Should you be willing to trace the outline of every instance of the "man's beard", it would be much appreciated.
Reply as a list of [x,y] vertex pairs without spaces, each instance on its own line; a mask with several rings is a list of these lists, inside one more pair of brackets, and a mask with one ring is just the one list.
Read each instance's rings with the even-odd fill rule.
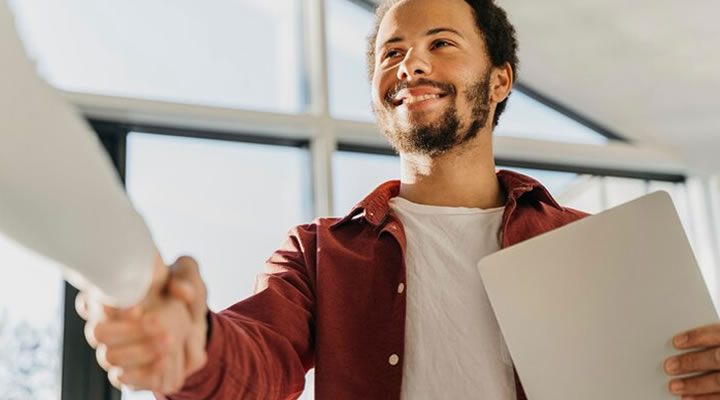
[[381,131],[398,153],[410,153],[431,156],[444,154],[456,147],[473,139],[488,122],[490,107],[489,89],[490,77],[490,70],[485,76],[471,85],[462,93],[472,107],[470,124],[466,127],[460,121],[455,102],[458,93],[452,85],[430,81],[422,78],[413,86],[425,85],[438,88],[447,93],[448,100],[452,103],[441,116],[434,121],[426,123],[411,123],[411,126],[405,126],[394,119],[391,111],[394,107],[392,101],[396,93],[409,86],[404,81],[386,95],[383,104],[375,106],[375,111]]

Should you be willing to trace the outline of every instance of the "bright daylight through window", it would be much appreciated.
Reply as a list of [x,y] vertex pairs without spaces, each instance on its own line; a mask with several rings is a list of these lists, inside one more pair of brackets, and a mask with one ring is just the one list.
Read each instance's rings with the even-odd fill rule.
[[165,0],[135,0],[113,1],[78,0],[67,1],[11,0],[22,36],[42,75],[54,85],[69,91],[226,107],[285,112],[302,112],[301,69],[300,0],[254,0],[232,1],[209,0],[201,2],[186,0],[173,1],[171,7]]

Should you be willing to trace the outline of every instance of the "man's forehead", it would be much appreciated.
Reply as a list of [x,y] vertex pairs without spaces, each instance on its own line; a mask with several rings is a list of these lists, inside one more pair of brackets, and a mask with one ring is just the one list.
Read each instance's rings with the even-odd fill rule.
[[386,14],[380,24],[377,38],[376,47],[382,46],[386,41],[396,38],[404,39],[422,35],[431,30],[440,27],[447,27],[466,35],[475,30],[474,19],[472,15],[472,8],[463,0],[404,0],[394,5]]

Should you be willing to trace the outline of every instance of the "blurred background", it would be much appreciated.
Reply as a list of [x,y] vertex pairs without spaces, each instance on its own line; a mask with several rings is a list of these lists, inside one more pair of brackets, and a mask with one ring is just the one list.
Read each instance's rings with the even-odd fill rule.
[[[146,219],[167,263],[184,253],[197,257],[208,285],[210,308],[219,310],[249,295],[265,260],[292,226],[325,215],[342,215],[381,182],[399,177],[399,161],[381,136],[372,117],[365,61],[366,38],[373,21],[374,2],[367,0],[10,0],[22,38],[40,73],[90,122],[113,160],[133,202]],[[563,205],[595,213],[659,189],[670,193],[695,251],[711,295],[718,305],[720,256],[720,105],[720,57],[713,39],[719,36],[720,4],[640,0],[545,1],[499,0],[519,32],[521,76],[495,135],[497,166],[531,175],[543,182]],[[15,273],[0,280],[0,399],[151,399],[150,393],[121,393],[111,389],[82,336],[82,323],[73,311],[74,291],[56,271],[0,236],[0,253]],[[312,371],[303,399],[313,399]]]

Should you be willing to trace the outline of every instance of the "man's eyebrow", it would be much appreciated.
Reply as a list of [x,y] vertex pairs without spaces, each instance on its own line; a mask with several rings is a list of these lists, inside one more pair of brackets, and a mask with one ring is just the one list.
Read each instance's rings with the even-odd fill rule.
[[457,30],[451,28],[443,27],[438,27],[440,28],[435,28],[431,29],[426,32],[426,36],[428,36],[443,32],[449,32],[453,33],[458,36],[463,37]]
[[383,47],[391,43],[393,43],[400,42],[404,40],[402,37],[396,36],[386,41],[383,45]]
[[[451,28],[443,27],[434,28],[426,31],[425,36],[429,36],[440,33],[445,32],[449,32],[461,37],[464,37],[456,30]],[[390,39],[383,43],[383,47],[391,43],[394,43],[404,41],[404,38],[400,37],[401,36],[397,36]]]

